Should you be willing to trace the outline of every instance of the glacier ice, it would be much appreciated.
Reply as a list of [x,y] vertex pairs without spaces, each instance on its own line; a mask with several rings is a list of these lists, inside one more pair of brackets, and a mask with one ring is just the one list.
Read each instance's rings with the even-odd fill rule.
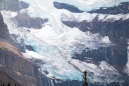
[[[112,45],[112,43],[110,42],[108,37],[102,37],[98,34],[93,34],[89,32],[85,32],[85,33],[81,31],[77,28],[71,28],[66,26],[61,23],[61,19],[62,20],[68,21],[66,20],[75,21],[85,21],[83,20],[92,21],[97,15],[99,19],[100,20],[104,20],[106,21],[111,18],[120,19],[120,18],[125,19],[129,18],[128,14],[124,15],[118,14],[120,15],[115,15],[89,14],[85,12],[83,13],[72,13],[64,9],[58,9],[54,8],[53,3],[55,1],[57,1],[74,5],[80,9],[86,11],[97,8],[101,6],[106,7],[110,6],[115,5],[116,2],[129,1],[127,0],[109,0],[111,1],[115,1],[111,4],[104,1],[106,0],[101,0],[100,4],[97,0],[94,0],[94,2],[86,5],[85,0],[19,0],[30,4],[29,8],[21,10],[21,13],[24,12],[28,14],[28,15],[32,17],[37,17],[46,18],[50,21],[45,24],[44,24],[42,29],[34,30],[36,29],[30,28],[30,29],[23,27],[19,27],[16,25],[17,21],[13,21],[10,19],[14,17],[18,14],[15,12],[2,11],[3,17],[4,17],[4,21],[8,26],[8,27],[10,34],[14,34],[18,35],[19,38],[16,40],[23,39],[24,39],[24,44],[27,45],[31,45],[34,49],[35,52],[26,50],[26,53],[24,53],[25,56],[29,58],[33,58],[42,60],[45,64],[40,64],[41,69],[39,69],[43,72],[48,70],[49,74],[45,75],[51,78],[55,77],[55,78],[67,80],[82,80],[82,75],[81,71],[88,70],[92,72],[96,75],[96,79],[94,75],[94,82],[95,81],[99,81],[98,76],[102,76],[101,75],[104,69],[110,71],[110,73],[119,75],[117,71],[110,65],[105,62],[100,62],[102,63],[98,66],[77,60],[75,60],[71,58],[73,54],[73,53],[78,52],[76,53],[81,53],[83,49],[87,47],[92,50],[93,49],[97,49],[100,47],[106,47]],[[109,77],[107,76],[105,71],[103,76]],[[97,4],[93,6],[93,4],[97,2]],[[94,70],[97,68],[99,70]],[[90,0],[86,1],[90,2]],[[105,20],[105,16],[107,16],[106,18]],[[29,30],[30,32],[26,31]],[[78,69],[75,68],[78,67]]]
[[[106,46],[104,47],[111,45],[111,43],[109,42],[107,42],[107,40],[109,41],[107,37],[104,38],[102,37],[98,34],[93,34],[89,32],[83,33],[85,32],[81,32],[78,28],[70,28],[65,32],[59,35],[58,35],[53,31],[52,27],[46,25],[41,29],[40,30],[30,29],[30,32],[27,31],[27,28],[22,28],[22,29],[16,26],[10,19],[4,18],[6,23],[7,23],[10,28],[10,30],[9,28],[11,34],[16,34],[20,36],[18,37],[24,39],[24,44],[26,45],[30,45],[34,48],[35,52],[26,50],[26,54],[24,54],[26,57],[31,58],[40,59],[45,63],[40,65],[42,71],[48,71],[49,73],[47,76],[51,78],[55,77],[55,78],[67,80],[82,80],[82,73],[71,64],[72,61],[71,56],[72,58],[72,53],[76,52],[80,52],[84,49],[81,48],[89,47],[91,49],[99,48],[101,46]],[[51,33],[51,35],[47,34],[42,34],[42,32],[49,32]],[[94,68],[90,67],[89,70],[91,70]],[[103,45],[101,45],[101,43],[106,43]],[[96,73],[95,71],[92,72]],[[98,43],[98,44],[95,43],[99,42]],[[75,62],[74,66],[76,64]],[[99,44],[100,42],[100,46]],[[47,28],[47,31],[46,30]],[[13,32],[14,31],[16,32]],[[81,66],[80,67],[81,69]]]

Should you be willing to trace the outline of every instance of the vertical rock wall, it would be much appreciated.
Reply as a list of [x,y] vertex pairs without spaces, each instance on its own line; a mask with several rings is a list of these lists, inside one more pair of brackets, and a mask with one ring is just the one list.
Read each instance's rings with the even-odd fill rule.
[[15,80],[23,86],[40,86],[38,71],[38,70],[37,66],[30,61],[25,58],[18,49],[14,47],[10,42],[9,44],[10,38],[10,36],[6,25],[4,24],[2,15],[0,13],[0,66],[1,64],[0,68],[0,72],[1,71],[6,74],[8,74],[8,76]]

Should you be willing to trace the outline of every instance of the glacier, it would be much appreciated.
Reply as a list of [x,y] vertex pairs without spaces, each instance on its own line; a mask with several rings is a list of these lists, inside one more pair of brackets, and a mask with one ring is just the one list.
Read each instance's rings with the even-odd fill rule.
[[[44,74],[44,71],[48,71],[50,73],[45,75],[48,76],[46,77],[67,80],[77,80],[82,81],[82,73],[85,69],[86,70],[90,72],[93,72],[96,77],[92,77],[88,76],[89,79],[94,79],[93,82],[109,82],[110,81],[112,77],[108,75],[113,74],[119,75],[119,73],[112,66],[105,62],[101,62],[99,66],[97,66],[94,64],[90,63],[82,62],[78,60],[72,59],[73,54],[77,52],[77,53],[81,53],[83,49],[88,48],[91,50],[100,48],[101,47],[105,47],[112,46],[113,44],[109,39],[107,36],[103,37],[99,34],[93,34],[88,31],[87,32],[83,32],[81,31],[77,28],[72,28],[68,27],[63,24],[62,24],[61,20],[66,21],[64,20],[75,21],[85,21],[83,20],[89,21],[93,20],[97,15],[99,20],[108,21],[108,19],[114,18],[114,20],[118,20],[122,18],[123,20],[129,18],[128,14],[123,15],[121,14],[116,15],[100,14],[90,14],[86,12],[80,13],[72,13],[64,9],[57,9],[53,6],[53,2],[56,1],[70,4],[75,6],[79,8],[80,10],[87,11],[101,7],[108,7],[117,5],[116,3],[124,2],[129,1],[129,0],[110,0],[104,1],[106,0],[101,0],[101,3],[96,0],[45,0],[19,0],[25,2],[29,4],[29,8],[20,10],[20,13],[26,13],[31,17],[37,17],[46,18],[49,20],[47,23],[43,24],[41,29],[27,28],[23,27],[19,27],[16,25],[17,23],[16,21],[12,21],[12,17],[13,18],[19,14],[17,12],[3,11],[2,12],[4,18],[4,22],[8,25],[9,32],[10,34],[14,34],[18,36],[17,40],[20,44],[22,39],[24,40],[24,45],[31,45],[34,49],[34,51],[30,51],[26,49],[26,52],[22,54],[30,59],[31,58],[38,59],[42,60],[44,64],[40,64],[40,69]],[[100,76],[108,78],[107,81],[103,80]],[[110,74],[106,74],[108,73],[103,71],[110,71]],[[112,80],[112,82],[117,80],[116,79]]]
[[[104,46],[106,47],[111,45],[113,44],[109,41],[108,37],[102,37],[98,34],[93,34],[89,32],[84,33],[82,32],[77,28],[70,29],[66,32],[61,34],[62,35],[58,35],[51,29],[53,28],[48,25],[44,26],[43,28],[39,30],[32,29],[31,28],[29,33],[27,30],[28,29],[24,27],[24,28],[17,27],[9,18],[8,20],[5,16],[5,22],[9,25],[7,26],[11,28],[9,30],[11,34],[15,34],[19,36],[18,37],[17,39],[19,43],[21,42],[20,39],[24,39],[24,44],[27,45],[31,45],[34,49],[35,52],[26,50],[26,52],[24,55],[29,58],[41,59],[45,64],[41,64],[41,71],[48,71],[49,73],[47,76],[51,78],[54,77],[58,78],[56,79],[71,80],[77,80],[81,81],[82,79],[82,74],[83,70],[78,70],[72,65],[77,63],[72,63],[72,64],[69,62],[74,62],[71,57],[72,57],[73,53],[76,52],[81,53],[81,52],[85,47],[89,47],[91,49],[96,49],[102,46]],[[48,35],[50,34],[45,32],[49,32],[53,34],[50,35]],[[47,33],[45,34],[41,33],[43,32]],[[93,68],[89,68],[89,72],[91,69]],[[98,43],[96,46],[96,42]],[[96,70],[92,71],[95,72],[95,71]],[[69,28],[68,26],[67,29]],[[69,72],[68,70],[69,68]],[[103,45],[102,44],[103,42]],[[81,66],[80,67],[81,69]]]

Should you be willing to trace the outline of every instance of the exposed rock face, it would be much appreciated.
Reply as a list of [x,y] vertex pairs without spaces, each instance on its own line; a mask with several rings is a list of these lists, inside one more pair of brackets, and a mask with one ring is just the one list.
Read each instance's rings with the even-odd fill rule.
[[[104,36],[108,36],[110,41],[114,44],[113,45],[109,47],[102,47],[98,49],[91,50],[87,48],[83,50],[83,52],[79,54],[77,52],[73,57],[73,59],[77,59],[83,61],[96,64],[97,65],[99,65],[101,61],[105,61],[111,65],[123,76],[124,76],[123,72],[125,67],[126,67],[128,60],[128,52],[127,46],[128,48],[129,30],[129,19],[123,20],[124,19],[116,20],[110,19],[105,21],[103,20],[99,20],[98,17],[96,17],[91,21],[89,22],[85,20],[80,22],[76,21],[62,21],[62,23],[70,27],[76,27],[80,29],[80,30],[84,32],[89,31],[94,34],[97,33],[104,37]],[[118,13],[127,14],[128,12],[128,3],[122,3],[118,6],[112,7],[105,9],[101,9],[103,8],[93,11],[89,12],[91,13],[95,13],[110,14],[120,14]],[[107,84],[107,86],[120,86],[120,84],[121,83],[109,83],[111,84]],[[95,83],[93,84],[89,84],[92,86],[105,86],[97,83]],[[129,84],[128,82],[124,80],[125,82],[121,84],[123,86],[128,86]],[[127,77],[126,79],[128,79]],[[125,77],[124,78],[125,80]]]
[[5,74],[4,71],[3,73],[1,69],[0,71],[0,84],[1,86],[5,85],[3,86],[8,86],[9,83],[10,85],[11,86],[23,86],[20,84],[16,81],[10,77],[9,78],[8,74]]
[[127,59],[127,55],[128,57],[127,52],[127,45],[112,45],[114,46],[106,47],[104,49],[104,47],[97,49],[91,50],[87,50],[89,49],[83,50],[84,51],[80,54],[74,54],[76,55],[72,58],[77,59],[78,59],[82,61],[85,61],[91,63],[98,64],[102,61],[105,61],[111,65],[121,73],[122,73],[124,68],[126,65],[128,60]]
[[96,13],[109,14],[121,14],[119,13],[125,14],[129,13],[129,2],[124,2],[122,3],[121,3],[117,6],[106,8],[101,7],[100,9],[95,9],[97,10],[90,11],[90,13]]
[[9,76],[13,79],[15,80],[23,86],[40,86],[40,82],[38,73],[38,69],[36,65],[31,62],[24,57],[19,50],[9,43],[10,39],[9,34],[7,27],[4,23],[3,20],[2,15],[0,15],[0,63],[1,67],[0,65],[0,71],[1,69],[3,73],[8,74],[8,76]]
[[30,45],[25,45],[26,49],[31,50],[29,51],[34,51],[33,47]]
[[[93,33],[100,33],[102,37],[103,36],[108,36],[110,40],[111,41],[117,45],[114,45],[106,48],[102,48],[95,50],[90,51],[89,49],[87,52],[87,49],[85,50],[80,54],[75,54],[75,57],[72,58],[78,59],[82,61],[87,60],[85,61],[89,61],[89,57],[91,59],[90,62],[92,62],[96,64],[97,64],[102,61],[106,61],[113,66],[120,72],[122,72],[124,68],[125,67],[128,60],[126,59],[128,58],[127,51],[128,44],[127,43],[129,36],[128,31],[129,33],[129,28],[128,30],[129,24],[129,19],[125,20],[107,21],[99,21],[97,17],[90,22],[84,21],[80,22],[72,21],[74,22],[70,21],[62,21],[64,24],[70,27],[77,27],[82,31],[84,32],[89,31]],[[88,29],[89,28],[91,29]]]
[[12,1],[8,0],[0,0],[0,9],[10,11],[16,11],[14,12],[19,11],[22,9],[24,9],[28,7],[29,5],[21,1],[19,3],[19,0],[10,0]]
[[54,4],[54,8],[55,7],[58,9],[65,9],[71,12],[80,13],[85,12],[78,9],[78,8],[72,5],[67,4],[63,3],[55,2],[52,4]]
[[19,23],[17,25],[20,27],[33,28],[37,29],[41,29],[42,28],[42,24],[43,24],[48,21],[48,19],[44,19],[36,17],[37,18],[32,18],[30,17],[26,14],[19,14],[13,19]]
[[[62,21],[64,24],[70,27],[76,27],[80,29],[80,30],[84,32],[89,31],[93,33],[99,33],[103,36],[108,36],[111,41],[117,43],[124,42],[125,44],[127,40],[129,37],[129,33],[128,35],[129,29],[128,30],[129,24],[129,19],[125,20],[120,20],[112,21],[108,20],[110,21],[99,21],[97,17],[90,22],[84,21],[80,22],[72,21]],[[90,29],[87,28],[89,27]]]
[[82,82],[80,81],[74,80],[68,81],[70,80],[66,80],[54,79],[50,79],[43,75],[41,77],[42,83],[43,85],[41,86],[82,86]]
[[8,28],[7,30],[7,25],[3,22],[3,18],[1,12],[0,14],[0,38],[8,39],[9,37]]
[[[3,18],[1,12],[0,14],[0,38],[5,39],[11,42],[11,44],[18,48],[21,52],[25,52],[24,48],[25,47],[15,42],[16,41],[11,38],[17,38],[13,36],[15,35],[10,35],[8,29],[7,30],[7,25],[3,22]],[[12,36],[14,37],[11,37]]]
[[37,66],[36,66],[31,62],[24,57],[19,51],[18,49],[17,49],[5,40],[2,40],[1,38],[0,42],[1,40],[0,45],[0,61],[1,65],[3,65],[0,69],[7,74],[12,78],[14,79],[22,85],[25,86],[36,86],[40,84],[38,74],[38,70]]
[[13,34],[10,34],[10,37],[9,42],[18,49],[21,50],[19,51],[24,53],[25,51],[25,44],[24,46],[23,41],[22,39],[20,43],[18,43],[16,37],[17,39],[17,36]]
[[[77,81],[77,80],[60,80],[60,79],[50,79],[43,75],[40,76],[42,81],[42,86],[82,86],[82,82],[81,81]],[[121,82],[112,82],[108,84],[103,84],[103,83],[100,83],[98,82],[98,83],[90,83],[89,81],[88,86],[128,86],[129,85],[129,82],[128,81],[125,81],[125,83],[121,83]],[[126,76],[126,78],[129,78]],[[128,79],[127,79],[128,80]]]

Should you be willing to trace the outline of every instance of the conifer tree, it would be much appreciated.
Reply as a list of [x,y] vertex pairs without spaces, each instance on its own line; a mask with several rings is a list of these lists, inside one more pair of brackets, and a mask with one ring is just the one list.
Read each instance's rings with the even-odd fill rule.
[[87,71],[84,71],[83,74],[84,74],[83,77],[83,86],[88,86],[88,82],[87,75]]

